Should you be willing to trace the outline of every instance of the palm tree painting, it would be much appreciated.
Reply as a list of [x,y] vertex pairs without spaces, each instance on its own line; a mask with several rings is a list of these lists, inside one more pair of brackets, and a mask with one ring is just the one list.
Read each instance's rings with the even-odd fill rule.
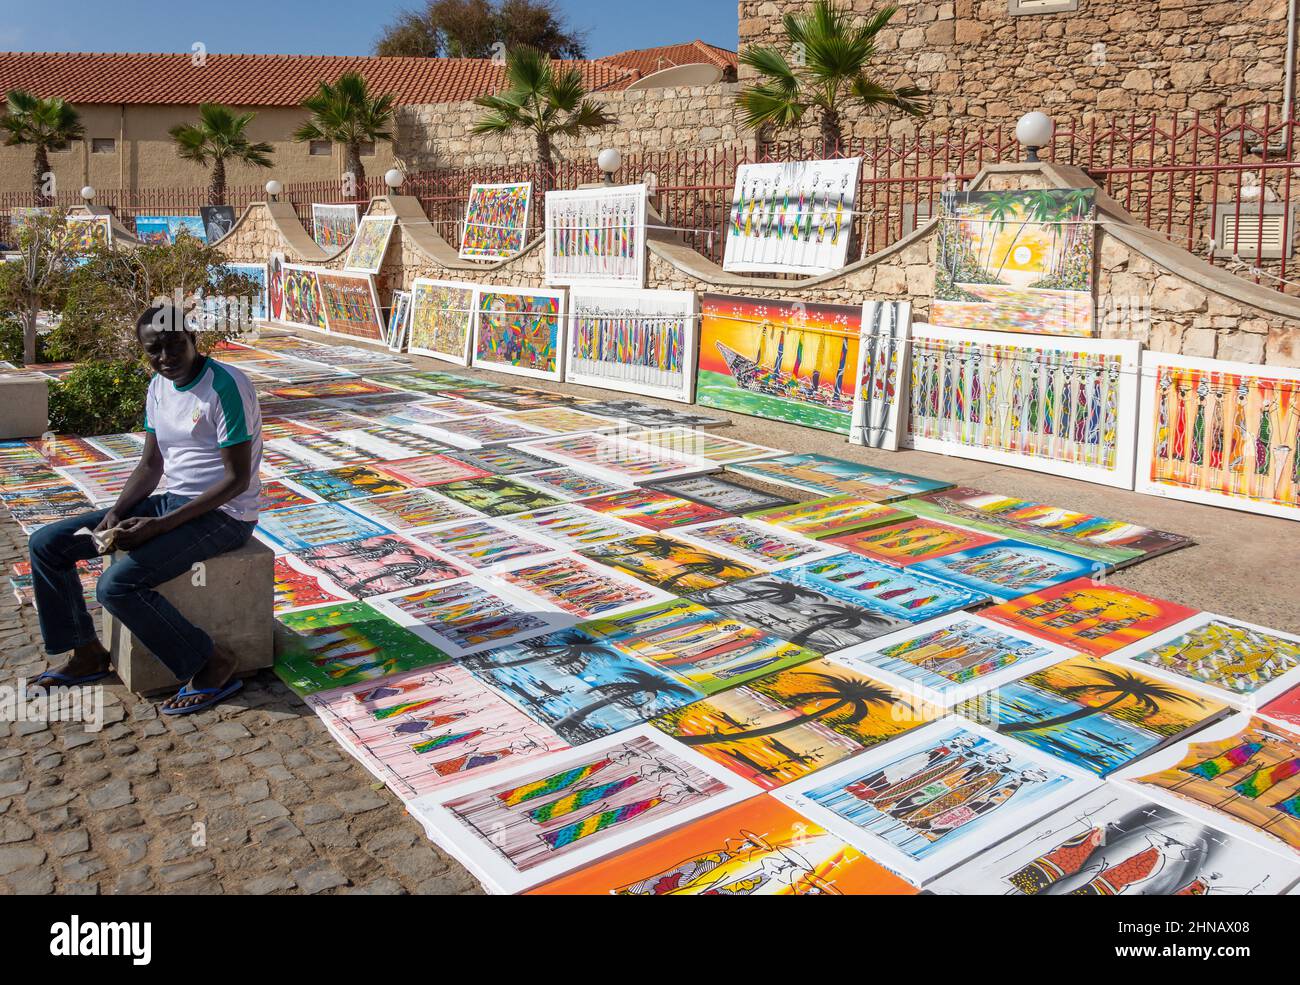
[[488,476],[476,479],[449,483],[440,487],[439,493],[490,516],[496,517],[542,509],[563,504],[563,500],[531,487],[502,476]]
[[961,705],[960,713],[1103,777],[1141,756],[1174,742],[1231,712],[1225,704],[1094,657],[1080,656],[1046,668]]
[[944,193],[936,272],[936,309],[932,314],[933,323],[955,328],[1083,336],[1093,335],[1093,275],[1096,208],[1093,189],[1034,189],[1021,191],[956,192]]
[[819,659],[753,681],[667,713],[653,722],[659,729],[769,790],[869,748],[926,722],[926,713],[908,697],[848,668]]

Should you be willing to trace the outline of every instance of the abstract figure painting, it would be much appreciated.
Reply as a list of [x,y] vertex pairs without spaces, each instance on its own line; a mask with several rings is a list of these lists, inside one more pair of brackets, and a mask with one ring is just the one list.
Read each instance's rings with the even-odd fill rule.
[[694,291],[640,290],[621,288],[573,288],[569,297],[568,354],[565,377],[569,382],[689,403],[694,399],[696,335],[695,324],[696,308]]
[[285,284],[285,269],[286,261],[283,253],[276,251],[269,255],[267,267],[268,317],[272,320],[289,320],[284,318],[285,296],[284,292]]
[[1037,470],[1124,488],[1132,488],[1137,400],[1137,373],[1140,342],[1121,340],[1053,340],[916,325],[911,348],[910,426],[903,445],[913,448]]
[[457,578],[468,574],[468,569],[460,567],[397,535],[384,534],[352,541],[338,542],[302,550],[299,555],[305,563],[328,576],[347,591],[361,599]]
[[701,405],[848,434],[852,417],[862,309],[852,306],[705,294],[701,300],[702,325],[695,400]]
[[675,533],[681,539],[714,549],[766,570],[773,570],[838,553],[842,550],[834,544],[824,544],[745,518],[726,518],[691,526]]
[[248,298],[248,311],[253,320],[266,320],[269,316],[267,289],[267,265],[263,264],[230,263],[225,265],[231,273],[247,279],[254,287]]
[[610,616],[669,599],[668,594],[622,574],[616,570],[574,555],[556,555],[524,565],[496,572],[494,578],[530,595],[541,599],[549,606],[583,619]]
[[910,570],[924,572],[942,580],[962,585],[995,598],[1008,600],[1089,574],[1095,569],[1094,563],[1073,555],[1011,540],[1002,540],[917,562]]
[[902,568],[930,559],[942,557],[979,546],[995,543],[998,539],[978,532],[920,518],[906,520],[888,525],[827,538],[825,542]]
[[324,308],[315,268],[288,264],[282,266],[282,293],[280,319],[290,324],[324,332],[328,329]]
[[911,328],[911,304],[907,301],[886,302],[868,300],[863,303],[854,399],[849,437],[850,443],[892,451],[898,449],[900,437],[900,406],[904,400],[908,342]]
[[1271,366],[1267,367],[1146,351],[1142,365],[1142,415],[1139,440],[1137,488],[1139,492],[1300,520],[1300,370]]
[[68,249],[71,255],[77,257],[85,256],[96,248],[111,248],[113,242],[112,217],[107,215],[79,214],[75,213],[65,216],[65,230],[69,243]]
[[385,325],[372,277],[368,275],[318,269],[317,278],[327,326],[331,333],[366,339],[372,341],[384,341]]
[[647,185],[638,184],[622,186],[601,186],[572,190],[546,192],[545,200],[545,282],[549,285],[612,285],[635,288],[644,287],[646,260]]
[[471,186],[458,255],[464,259],[498,260],[507,259],[521,251],[525,242],[531,195],[531,182],[497,184],[475,184]]
[[311,207],[313,224],[313,238],[317,244],[329,253],[337,253],[352,240],[356,233],[358,221],[358,209],[356,205],[342,205],[313,203]]
[[583,556],[622,571],[646,583],[676,594],[703,590],[760,575],[759,569],[731,557],[662,534],[630,536],[581,550]]
[[367,215],[361,219],[358,225],[344,264],[345,270],[378,275],[396,222],[396,215]]
[[1284,724],[1300,733],[1300,685],[1285,693],[1262,707],[1259,713]]
[[749,517],[813,539],[827,538],[850,532],[897,522],[907,516],[896,509],[865,498],[848,495],[837,495],[751,513]]
[[658,480],[641,484],[644,488],[651,489],[694,501],[733,514],[741,514],[790,505],[792,500],[711,475],[699,475],[676,479]]
[[389,350],[393,352],[401,352],[406,350],[409,321],[410,293],[405,291],[393,291],[392,300],[385,337],[385,341]]
[[1087,337],[1094,334],[1093,273],[1096,209],[1093,189],[1038,189],[1017,191],[943,193],[935,271],[935,293],[930,318],[936,324],[953,328]]
[[411,810],[486,885],[497,893],[517,893],[757,794],[757,790],[691,751],[671,743],[646,725],[552,756],[539,763],[525,763],[448,791],[416,799]]
[[853,230],[860,158],[740,165],[737,170],[725,244],[724,269],[728,271],[771,271],[808,274],[826,273],[844,266]]
[[813,453],[799,453],[727,466],[728,470],[760,481],[784,485],[827,496],[850,494],[865,496],[879,502],[886,502],[943,490],[951,485],[947,482]]
[[413,283],[408,351],[463,366],[469,366],[472,341],[477,289],[474,284],[417,278]]
[[557,381],[562,379],[564,316],[564,297],[562,292],[557,292],[483,286],[477,289],[473,363],[499,372]]

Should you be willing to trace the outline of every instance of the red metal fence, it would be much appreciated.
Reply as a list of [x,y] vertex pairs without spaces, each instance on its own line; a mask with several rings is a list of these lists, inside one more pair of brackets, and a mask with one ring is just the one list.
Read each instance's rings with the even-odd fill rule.
[[[1059,120],[1053,144],[1041,152],[1043,159],[1081,167],[1136,218],[1179,245],[1255,281],[1284,290],[1293,261],[1295,214],[1300,202],[1292,175],[1300,161],[1293,137],[1297,124],[1269,109],[1159,116],[1096,117],[1081,121]],[[814,141],[748,142],[690,150],[625,154],[618,180],[651,182],[664,224],[678,230],[698,252],[720,263],[736,167],[753,161],[796,161],[826,156],[863,157],[855,229],[859,255],[869,255],[891,245],[934,212],[945,187],[960,188],[985,165],[1024,159],[1010,125],[934,127],[933,123],[918,132],[849,140],[829,149]],[[409,174],[401,191],[419,198],[435,230],[450,242],[457,242],[471,184],[538,179],[533,166],[517,166],[436,169]],[[193,213],[207,200],[206,188],[97,193],[96,204],[110,207],[128,226],[135,215]],[[382,176],[371,176],[363,194],[345,199],[337,182],[287,184],[281,198],[291,202],[310,229],[312,202],[364,201],[384,188]],[[551,186],[566,189],[601,178],[594,160],[585,157],[560,163]],[[266,196],[262,185],[231,187],[227,199],[237,210]],[[31,195],[0,196],[0,239],[9,207],[32,204]],[[532,229],[542,227],[542,195],[533,195]],[[76,204],[77,195],[64,193],[58,204]]]

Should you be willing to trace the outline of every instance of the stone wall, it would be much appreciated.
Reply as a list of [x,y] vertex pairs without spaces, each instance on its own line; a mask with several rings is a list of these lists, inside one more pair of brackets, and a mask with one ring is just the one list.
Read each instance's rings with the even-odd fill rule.
[[[1059,119],[1128,111],[1155,112],[1250,107],[1282,106],[1286,56],[1287,0],[1138,0],[1077,0],[1076,11],[1011,16],[1008,0],[890,0],[901,8],[880,37],[879,72],[889,83],[921,85],[936,97],[931,129],[963,119],[1012,122],[1029,109],[1043,109]],[[807,7],[806,0],[739,0],[739,46],[774,43],[783,37],[780,16]],[[884,127],[907,130],[911,124],[854,114],[852,132],[859,136],[875,136]],[[878,0],[841,0],[861,15],[880,9]],[[741,65],[742,81],[752,72]]]

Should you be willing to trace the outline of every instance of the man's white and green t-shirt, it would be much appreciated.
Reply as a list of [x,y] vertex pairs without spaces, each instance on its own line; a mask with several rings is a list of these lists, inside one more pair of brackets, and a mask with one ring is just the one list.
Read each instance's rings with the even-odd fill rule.
[[246,491],[221,507],[223,511],[243,521],[257,521],[261,488],[259,476],[262,452],[262,423],[257,393],[248,377],[241,371],[208,357],[195,380],[182,387],[155,374],[147,394],[145,430],[154,433],[163,458],[168,492],[188,498],[198,497],[226,475],[220,449],[251,442],[252,479]]

